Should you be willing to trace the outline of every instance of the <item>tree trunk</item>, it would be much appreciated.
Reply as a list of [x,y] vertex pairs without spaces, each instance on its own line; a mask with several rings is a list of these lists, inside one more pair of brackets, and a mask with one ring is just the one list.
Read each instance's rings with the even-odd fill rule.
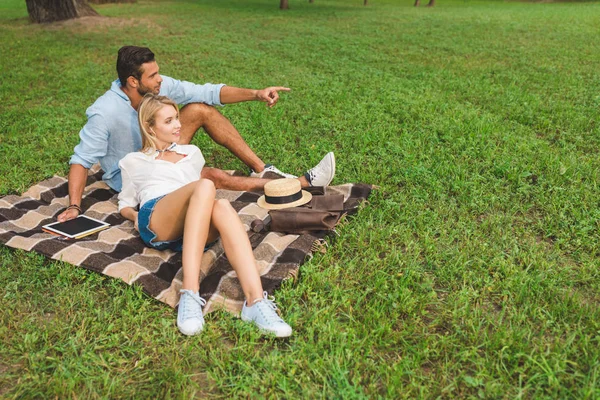
[[430,0],[427,6],[428,7],[433,7],[435,4],[435,0]]
[[87,4],[86,0],[26,0],[27,9],[29,14],[30,20],[35,23],[44,23],[82,17],[85,16],[95,16],[99,15],[92,7]]
[[314,0],[309,0],[309,3],[314,3]]
[[364,0],[364,6],[367,6],[368,4],[368,0]]
[[414,4],[415,7],[418,7],[420,4],[420,0],[416,0]]
[[280,8],[281,10],[285,10],[289,9],[288,0],[280,0]]

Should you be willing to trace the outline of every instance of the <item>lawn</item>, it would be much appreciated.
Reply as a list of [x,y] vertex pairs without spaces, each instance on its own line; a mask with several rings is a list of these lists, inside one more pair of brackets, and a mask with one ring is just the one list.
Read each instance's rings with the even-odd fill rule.
[[[327,249],[302,266],[299,280],[276,291],[278,303],[295,331],[289,341],[264,338],[229,313],[210,313],[202,336],[187,338],[177,332],[174,310],[119,281],[37,255],[0,246],[0,397],[7,398],[263,398],[600,398],[600,164],[597,157],[600,144],[600,4],[442,1],[433,8],[414,8],[409,0],[371,0],[366,8],[361,0],[290,1],[291,10],[280,12],[277,0],[140,0],[136,3],[95,6],[104,19],[44,25],[29,24],[24,0],[3,0],[0,6],[0,195],[17,194],[53,174],[64,175],[89,105],[115,80],[116,50],[124,44],[148,45],[156,54],[162,73],[182,79],[257,88],[278,84],[292,88],[273,110],[254,102],[222,108],[260,157],[288,172],[299,174],[328,151],[335,151],[338,168],[334,184],[361,182],[378,185],[368,204],[340,230]],[[208,164],[238,170],[244,165],[201,133],[193,141],[204,151]]]

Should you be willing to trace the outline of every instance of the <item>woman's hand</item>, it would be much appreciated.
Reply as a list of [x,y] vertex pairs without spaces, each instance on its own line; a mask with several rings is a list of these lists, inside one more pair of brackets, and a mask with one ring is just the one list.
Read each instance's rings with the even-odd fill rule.
[[138,221],[138,212],[132,207],[124,207],[120,212],[121,215],[128,220],[133,221],[135,230],[139,232]]
[[136,212],[135,214],[134,221],[134,226],[135,230],[139,232],[138,219],[138,214],[140,213]]

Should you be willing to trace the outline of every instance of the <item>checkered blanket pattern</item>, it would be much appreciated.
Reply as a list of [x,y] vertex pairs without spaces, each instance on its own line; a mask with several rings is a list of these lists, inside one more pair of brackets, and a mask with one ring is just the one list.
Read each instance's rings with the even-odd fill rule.
[[[112,227],[99,233],[77,240],[66,240],[42,231],[41,226],[55,221],[68,204],[68,183],[66,178],[56,176],[33,186],[20,196],[10,195],[0,198],[0,242],[10,247],[40,253],[52,259],[59,260],[109,276],[121,279],[128,284],[138,284],[151,296],[173,307],[177,306],[182,280],[181,254],[170,250],[160,251],[148,248],[142,242],[131,221],[126,220],[117,212],[117,195],[101,180],[102,172],[97,167],[90,169],[82,203],[86,215],[109,223]],[[268,226],[269,218],[268,212],[257,205],[256,201],[262,193],[218,190],[217,197],[229,199],[245,225],[259,269],[263,286],[268,293],[272,293],[286,279],[296,279],[300,265],[312,256],[315,247],[327,232],[316,232],[312,234],[293,235],[267,231],[255,232],[249,228],[253,220],[260,219]],[[238,314],[243,304],[244,296],[237,278],[229,263],[219,239],[202,257],[200,295],[207,300],[205,313],[218,309],[224,309]],[[324,194],[344,194],[344,209],[349,215],[357,211],[359,204],[369,196],[372,186],[363,184],[347,184],[324,188]]]

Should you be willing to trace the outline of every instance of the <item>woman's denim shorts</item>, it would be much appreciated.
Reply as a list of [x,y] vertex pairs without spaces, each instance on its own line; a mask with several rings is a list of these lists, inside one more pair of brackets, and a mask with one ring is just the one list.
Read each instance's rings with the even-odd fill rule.
[[[151,216],[158,201],[164,197],[164,195],[148,201],[140,208],[138,215],[138,227],[141,238],[147,246],[159,250],[164,250],[169,249],[178,252],[182,252],[183,246],[183,238],[169,241],[154,241],[156,235],[149,227]],[[211,242],[205,246],[204,251],[206,251],[216,242]]]
[[141,238],[147,246],[159,250],[164,250],[168,249],[179,252],[182,252],[183,244],[183,238],[170,241],[154,241],[156,235],[149,227],[151,216],[158,201],[165,196],[161,196],[145,202],[140,209],[138,215],[138,227]]

